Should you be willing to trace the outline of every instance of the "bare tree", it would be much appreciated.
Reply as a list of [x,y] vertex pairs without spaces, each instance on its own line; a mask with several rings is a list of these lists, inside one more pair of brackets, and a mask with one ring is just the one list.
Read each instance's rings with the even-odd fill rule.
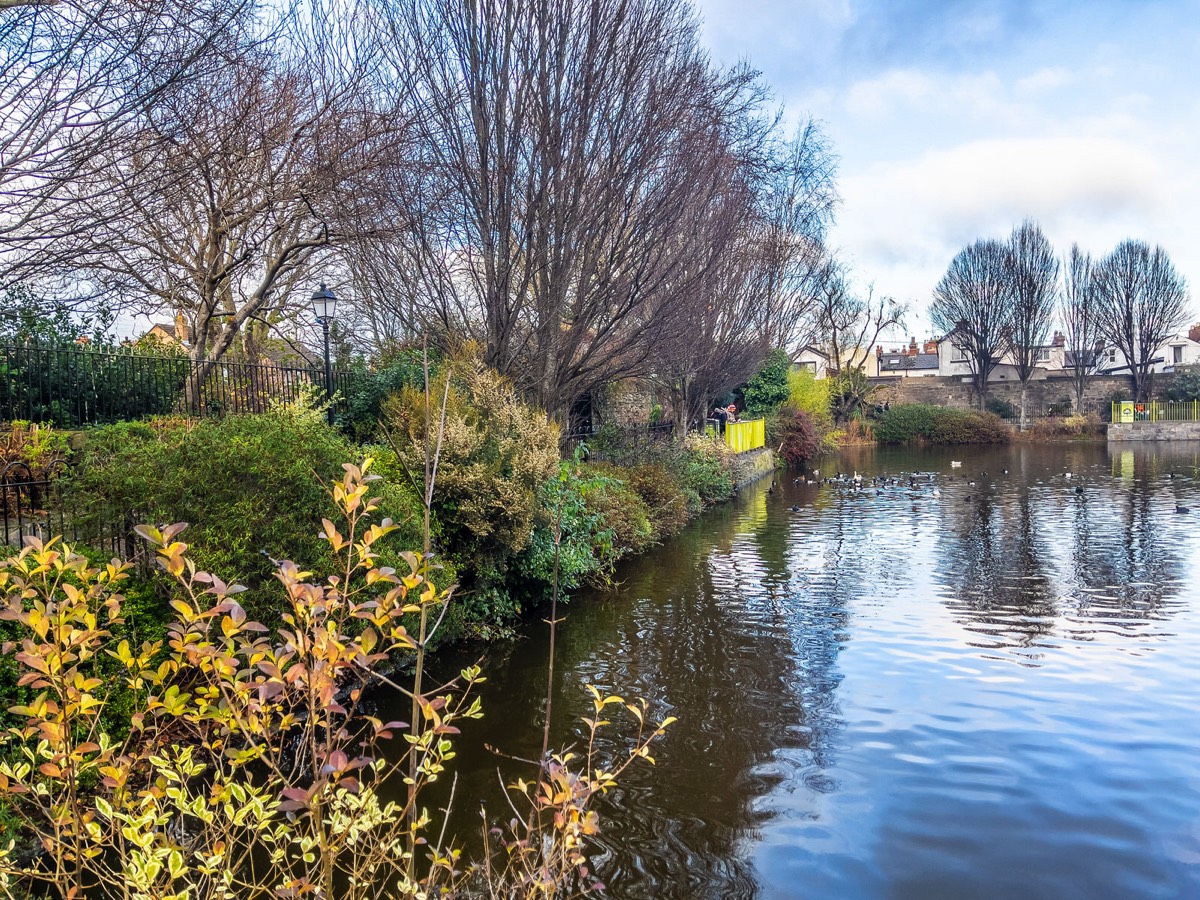
[[1158,361],[1154,355],[1187,321],[1189,314],[1189,295],[1185,279],[1179,275],[1164,249],[1133,240],[1124,240],[1092,270],[1100,334],[1125,357],[1130,370],[1135,399],[1145,402],[1150,396],[1152,367]]
[[855,291],[843,266],[832,260],[827,260],[821,272],[812,311],[817,342],[829,355],[833,383],[832,392],[835,419],[844,422],[862,407],[873,388],[864,370],[872,348],[885,331],[903,325],[907,310],[905,306],[889,296],[876,296],[872,286],[863,295]]
[[200,72],[220,55],[218,50],[251,12],[252,0],[167,0],[157,3],[131,3],[124,0],[56,0],[52,2],[6,4],[0,7],[0,252],[0,278],[40,268],[39,252],[54,245],[61,236],[63,206],[89,190],[80,177],[97,155],[111,151],[125,127],[175,85]]
[[366,54],[343,60],[339,71],[327,56],[282,40],[261,42],[251,33],[224,64],[173,88],[125,130],[123,142],[94,160],[73,193],[69,220],[59,229],[75,236],[57,243],[61,261],[142,312],[165,310],[182,315],[188,323],[194,388],[239,339],[253,362],[255,340],[290,314],[290,304],[306,302],[312,263],[341,237],[347,200],[368,185],[373,147],[395,131],[394,117],[375,107],[362,77],[372,61]]
[[966,355],[980,409],[985,408],[988,380],[996,366],[1011,330],[1011,312],[1013,304],[1012,280],[1009,276],[1009,251],[1001,241],[980,240],[958,252],[935,289],[929,313],[932,323]]
[[1082,252],[1077,244],[1072,244],[1064,269],[1064,288],[1062,296],[1062,316],[1065,333],[1065,367],[1070,371],[1075,393],[1075,412],[1082,413],[1085,389],[1088,379],[1097,371],[1105,344],[1099,330],[1097,298],[1093,283],[1093,264],[1090,255]]
[[745,382],[754,374],[771,348],[763,317],[760,246],[748,230],[741,230],[727,246],[721,260],[694,289],[689,301],[674,318],[674,330],[658,341],[653,377],[670,398],[673,420],[680,436],[689,424],[703,421],[713,402]]
[[759,190],[761,223],[756,228],[762,285],[762,316],[767,329],[766,340],[769,347],[787,348],[794,353],[811,341],[811,315],[829,261],[824,241],[839,200],[835,185],[837,159],[817,123],[810,119],[801,123],[792,139],[771,146],[766,175]]
[[1019,426],[1024,428],[1026,419],[1026,397],[1028,385],[1035,371],[1038,360],[1038,351],[1046,344],[1057,301],[1059,265],[1052,247],[1035,221],[1027,220],[1013,230],[1009,243],[1009,276],[1012,281],[1012,307],[1007,342],[1021,385]]
[[561,418],[575,399],[605,381],[649,373],[656,363],[655,345],[678,329],[679,310],[701,293],[699,286],[745,219],[743,194],[768,125],[757,114],[764,101],[754,74],[742,68],[713,72],[699,49],[695,19],[679,0],[570,0],[560,3],[457,4],[444,0],[415,0],[392,7],[397,45],[412,55],[411,90],[422,135],[408,175],[397,179],[396,234],[379,255],[396,263],[370,266],[370,277],[382,286],[398,271],[407,281],[383,292],[395,301],[388,332],[419,328],[436,333],[464,333],[482,344],[487,362],[510,376],[553,414]]

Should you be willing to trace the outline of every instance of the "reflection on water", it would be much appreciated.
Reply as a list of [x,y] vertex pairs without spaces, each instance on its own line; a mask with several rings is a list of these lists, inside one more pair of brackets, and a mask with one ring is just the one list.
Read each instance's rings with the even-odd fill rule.
[[[575,601],[560,634],[553,710],[558,742],[570,742],[587,707],[583,684],[648,698],[658,715],[678,715],[651,767],[635,770],[604,801],[605,828],[593,857],[613,897],[1062,898],[1200,896],[1200,769],[1197,765],[1200,623],[1195,572],[1200,546],[1200,481],[1195,445],[1109,451],[1100,445],[937,451],[863,451],[826,462],[822,469],[862,473],[864,487],[794,484],[784,477],[771,495],[759,488],[623,571],[621,589]],[[463,736],[459,796],[483,796],[499,811],[498,779],[520,775],[519,765],[482,750],[484,741],[518,757],[531,757],[540,747],[546,648],[544,626],[531,625],[526,638],[486,659],[485,721]],[[459,810],[462,833],[477,829],[478,811]],[[449,672],[463,661],[449,656],[437,662]]]

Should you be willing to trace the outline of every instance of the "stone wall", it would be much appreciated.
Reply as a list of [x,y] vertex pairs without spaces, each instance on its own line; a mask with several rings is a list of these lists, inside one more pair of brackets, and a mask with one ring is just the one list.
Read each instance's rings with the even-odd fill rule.
[[[876,383],[880,386],[872,396],[872,402],[897,404],[920,403],[950,407],[973,408],[977,406],[972,386],[956,377],[936,376],[938,377],[877,379]],[[1037,410],[1065,401],[1073,404],[1075,394],[1073,380],[1055,377],[1031,381],[1028,387],[1027,398],[1028,409]],[[1131,379],[1126,376],[1094,376],[1087,381],[1084,395],[1085,407],[1108,402],[1115,393],[1122,392],[1127,399],[1132,396]],[[989,384],[989,396],[1018,405],[1020,398],[1020,383],[1015,381],[997,381]],[[1152,396],[1158,399],[1172,383],[1173,374],[1156,374],[1153,379]]]
[[649,421],[655,401],[652,393],[647,387],[633,380],[626,380],[611,384],[604,391],[596,406],[595,412],[598,420],[596,424],[608,424],[624,427],[635,425],[643,425]]
[[770,448],[761,448],[737,454],[733,460],[732,472],[735,488],[741,488],[762,478],[775,471],[775,462],[773,452]]
[[1108,428],[1108,442],[1184,441],[1200,441],[1200,422],[1139,422],[1128,424],[1110,424]]

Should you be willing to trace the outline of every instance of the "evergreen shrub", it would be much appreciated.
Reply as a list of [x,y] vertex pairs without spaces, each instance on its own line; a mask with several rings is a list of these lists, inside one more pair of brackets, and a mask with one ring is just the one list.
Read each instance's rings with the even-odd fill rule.
[[789,399],[790,390],[789,375],[791,366],[788,354],[782,349],[771,350],[763,365],[747,384],[743,391],[746,418],[763,418],[772,414]]
[[882,444],[934,443],[939,444],[1006,443],[1011,440],[1011,433],[1000,418],[994,414],[962,409],[941,407],[925,404],[904,404],[894,406],[881,414],[874,426],[875,439]]
[[[190,554],[202,568],[220,570],[230,578],[251,587],[258,587],[276,571],[273,560],[300,559],[323,563],[329,559],[329,546],[311,522],[336,512],[325,484],[340,477],[342,461],[358,456],[358,449],[324,422],[321,413],[302,403],[281,406],[269,413],[190,422],[177,419],[111,425],[89,430],[83,447],[64,482],[65,501],[86,533],[98,534],[115,526],[182,521],[190,523],[187,533]],[[420,504],[417,492],[394,478],[378,485],[383,512],[401,526],[395,546],[417,546],[421,525]],[[254,610],[255,614],[270,618],[270,610]]]

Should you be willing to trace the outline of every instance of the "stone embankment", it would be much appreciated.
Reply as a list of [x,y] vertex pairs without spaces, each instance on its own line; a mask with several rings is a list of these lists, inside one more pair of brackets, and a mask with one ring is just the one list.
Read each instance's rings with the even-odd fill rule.
[[739,489],[756,481],[775,470],[775,463],[773,451],[765,447],[738,454],[734,460],[732,473],[735,489]]
[[1107,437],[1109,442],[1191,441],[1200,441],[1200,422],[1137,422],[1130,424],[1120,424],[1114,423],[1109,425]]

